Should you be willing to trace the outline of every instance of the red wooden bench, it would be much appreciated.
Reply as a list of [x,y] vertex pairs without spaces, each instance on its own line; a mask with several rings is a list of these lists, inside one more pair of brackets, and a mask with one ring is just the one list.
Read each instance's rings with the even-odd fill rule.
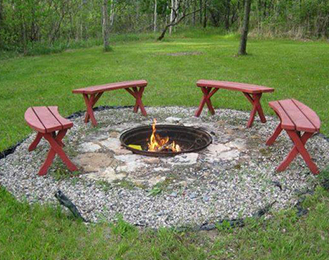
[[77,167],[72,163],[65,153],[62,148],[64,145],[62,141],[68,129],[70,129],[73,125],[73,123],[67,119],[63,118],[58,112],[58,106],[52,106],[46,107],[29,107],[25,113],[25,120],[29,126],[33,129],[38,132],[36,137],[29,147],[29,151],[34,150],[37,146],[42,138],[43,137],[48,141],[51,147],[49,151],[46,159],[38,174],[41,175],[45,175],[48,169],[52,163],[56,154],[60,155],[59,156],[71,171],[78,171]]
[[142,97],[144,89],[147,85],[147,81],[143,80],[137,80],[135,81],[130,81],[114,83],[111,83],[103,85],[94,86],[83,88],[73,90],[72,92],[76,94],[82,94],[84,98],[87,109],[85,120],[85,124],[91,119],[93,125],[96,126],[97,122],[94,116],[93,108],[98,100],[102,96],[104,92],[109,91],[120,89],[124,89],[133,96],[136,100],[135,106],[133,111],[137,114],[139,107],[143,116],[147,115],[146,111],[142,102]]
[[224,89],[228,90],[239,91],[243,93],[253,106],[247,126],[247,127],[251,127],[253,123],[255,116],[256,112],[258,112],[262,123],[265,123],[266,121],[260,101],[261,97],[263,93],[271,92],[275,89],[262,86],[254,85],[243,83],[209,80],[197,80],[197,86],[200,87],[203,93],[203,97],[197,110],[195,114],[196,117],[199,117],[202,111],[205,104],[206,104],[212,116],[215,112],[210,99],[219,89]]
[[[270,107],[274,110],[280,119],[280,123],[277,127],[272,136],[267,140],[266,145],[272,145],[276,139],[283,129],[285,130],[293,142],[294,146],[284,161],[278,166],[277,171],[284,171],[299,153],[305,161],[309,168],[313,174],[318,174],[319,170],[311,158],[305,147],[305,144],[310,137],[315,133],[319,132],[321,123],[319,118],[315,112],[307,106],[300,102],[294,99],[288,99],[286,100],[275,101],[269,102]],[[302,131],[304,134],[300,135]]]

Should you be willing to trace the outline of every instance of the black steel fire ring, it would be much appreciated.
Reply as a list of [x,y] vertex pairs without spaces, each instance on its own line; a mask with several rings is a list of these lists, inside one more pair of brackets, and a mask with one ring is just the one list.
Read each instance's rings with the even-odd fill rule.
[[[170,142],[175,141],[175,143],[179,144],[181,148],[181,152],[166,151],[162,151],[156,152],[146,150],[148,148],[147,144],[152,133],[152,126],[142,126],[130,129],[121,134],[120,139],[122,146],[134,153],[143,155],[147,156],[160,157],[168,157],[173,156],[184,153],[196,152],[201,150],[205,148],[212,143],[212,138],[210,134],[200,128],[196,128],[178,125],[166,125],[156,124],[156,133],[163,137],[169,136]],[[142,148],[142,150],[134,149],[128,145],[140,145]]]

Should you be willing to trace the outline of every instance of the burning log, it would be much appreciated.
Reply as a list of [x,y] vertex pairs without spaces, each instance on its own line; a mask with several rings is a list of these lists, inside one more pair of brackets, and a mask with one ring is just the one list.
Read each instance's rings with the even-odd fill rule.
[[173,141],[172,143],[169,143],[169,137],[161,137],[160,135],[156,134],[156,124],[157,122],[155,118],[154,121],[152,125],[152,134],[150,138],[150,140],[148,144],[148,151],[152,151],[156,152],[163,151],[167,150],[175,152],[180,152],[181,150],[180,146]]

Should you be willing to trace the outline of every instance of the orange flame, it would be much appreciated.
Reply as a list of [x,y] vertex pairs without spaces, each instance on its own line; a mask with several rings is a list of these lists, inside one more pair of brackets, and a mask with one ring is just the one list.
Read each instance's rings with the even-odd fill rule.
[[152,128],[152,132],[149,143],[148,144],[148,151],[155,151],[170,150],[174,152],[180,152],[181,150],[180,146],[173,141],[172,143],[169,143],[169,137],[164,137],[163,139],[160,135],[156,134],[156,124],[157,122],[155,118],[153,121]]

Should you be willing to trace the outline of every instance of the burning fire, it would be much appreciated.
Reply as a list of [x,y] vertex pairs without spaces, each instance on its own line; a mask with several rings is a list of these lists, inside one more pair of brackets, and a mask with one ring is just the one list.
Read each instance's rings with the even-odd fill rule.
[[163,139],[160,135],[156,134],[156,123],[157,123],[156,119],[153,120],[152,129],[152,134],[150,138],[150,140],[148,144],[148,151],[155,151],[153,152],[159,151],[170,150],[174,152],[180,152],[181,150],[180,146],[173,141],[172,143],[169,143],[169,137],[164,137]]

